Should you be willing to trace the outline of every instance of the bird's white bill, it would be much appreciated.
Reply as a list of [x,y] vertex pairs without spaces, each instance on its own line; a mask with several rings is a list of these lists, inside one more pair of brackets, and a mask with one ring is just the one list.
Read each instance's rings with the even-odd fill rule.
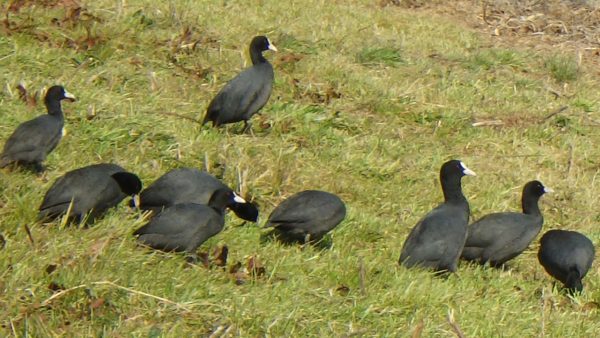
[[76,99],[74,95],[70,93],[65,90],[64,94],[65,98],[72,99],[70,100],[74,100]]
[[234,194],[234,201],[238,203],[246,203],[246,201],[241,197],[235,193]]
[[140,198],[138,194],[136,194],[132,196],[132,198],[134,205],[135,208],[138,209],[140,205]]
[[551,193],[556,192],[552,189],[547,187],[544,187],[544,192],[547,193]]
[[67,135],[67,131],[65,127],[63,127],[61,133],[63,137]]
[[476,176],[476,173],[468,168],[462,161],[461,164],[461,165],[463,169],[463,174],[465,175],[472,176]]
[[279,50],[270,42],[271,41],[267,39],[268,43],[268,49],[276,52]]

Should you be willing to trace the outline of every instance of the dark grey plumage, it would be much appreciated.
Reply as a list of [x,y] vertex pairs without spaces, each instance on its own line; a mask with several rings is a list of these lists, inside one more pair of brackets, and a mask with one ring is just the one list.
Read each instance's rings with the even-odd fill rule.
[[511,212],[494,213],[486,215],[469,226],[467,239],[461,257],[466,260],[475,261],[481,264],[489,263],[491,266],[498,267],[517,256],[526,249],[541,230],[543,223],[543,218],[538,205],[538,201],[543,194],[552,190],[545,187],[540,181],[530,181],[524,186],[522,194],[522,207],[523,213]]
[[224,226],[224,212],[227,207],[239,201],[239,196],[229,189],[216,189],[207,205],[191,203],[176,204],[165,209],[146,224],[135,231],[133,235],[138,236],[138,241],[155,249],[166,251],[184,251],[193,254],[198,247],[209,238],[220,232]]
[[10,164],[14,163],[28,167],[32,167],[35,171],[40,172],[44,170],[42,163],[50,152],[55,149],[62,137],[64,124],[64,118],[61,106],[61,100],[68,99],[74,101],[75,97],[71,94],[65,91],[62,86],[54,86],[49,88],[45,96],[44,101],[47,110],[47,114],[35,118],[19,125],[5,143],[3,151],[0,157],[0,169]]
[[138,177],[115,164],[102,163],[84,167],[68,172],[56,180],[47,192],[39,208],[39,219],[52,219],[67,213],[72,200],[73,203],[68,217],[80,222],[87,216],[87,224],[91,223],[109,209],[115,206],[127,196],[138,194],[142,188],[142,184]]
[[583,289],[582,280],[590,269],[595,255],[594,245],[589,238],[579,232],[562,230],[550,230],[544,234],[540,240],[540,247],[538,253],[538,260],[547,272],[551,276],[562,282],[569,293],[581,292]]
[[255,36],[250,44],[250,55],[252,60],[253,66],[245,70],[227,83],[212,100],[209,105],[203,123],[204,124],[212,120],[213,126],[244,121],[244,131],[250,126],[248,120],[266,104],[271,94],[274,77],[272,65],[263,57],[262,52],[268,50],[278,51],[265,36]]
[[425,215],[415,226],[411,231],[403,246],[399,260],[400,264],[410,268],[417,266],[433,269],[437,272],[454,272],[457,268],[457,262],[465,242],[468,222],[470,211],[468,202],[462,192],[461,183],[461,178],[466,175],[476,175],[473,171],[469,170],[463,163],[457,160],[452,160],[443,164],[440,171],[440,180],[444,196],[444,202]]
[[322,239],[323,236],[334,228],[345,218],[346,212],[345,205],[339,197],[333,194],[327,192],[315,190],[307,190],[295,194],[286,199],[273,210],[265,226],[266,227],[273,227],[276,235],[280,239],[285,242],[303,242],[307,239],[312,242],[316,242]]
[[[140,209],[145,210],[151,210],[155,213],[159,212],[163,209],[177,204],[188,203],[207,204],[215,191],[219,189],[227,189],[232,190],[222,182],[206,172],[191,168],[180,168],[169,171],[162,176],[141,192],[140,197]],[[258,215],[258,210],[252,203],[248,202],[236,203],[230,207],[238,217],[248,221],[256,222]]]

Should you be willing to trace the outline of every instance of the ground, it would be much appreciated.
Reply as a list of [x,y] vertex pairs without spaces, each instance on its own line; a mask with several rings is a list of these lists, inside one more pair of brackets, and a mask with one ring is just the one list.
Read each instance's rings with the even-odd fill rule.
[[[537,262],[537,240],[504,271],[461,263],[456,274],[441,279],[426,271],[398,267],[401,244],[420,217],[442,200],[437,174],[443,161],[458,157],[479,176],[465,178],[463,188],[475,220],[488,212],[518,210],[522,184],[536,178],[556,191],[543,198],[544,230],[562,228],[580,231],[599,244],[597,194],[600,151],[598,88],[598,14],[592,1],[374,1],[368,0],[287,2],[266,0],[226,1],[131,1],[17,0],[1,5],[0,50],[0,142],[4,142],[18,124],[44,112],[40,98],[45,88],[61,83],[79,99],[64,105],[67,134],[46,162],[48,170],[39,176],[23,170],[0,170],[0,333],[7,336],[428,336],[598,336],[599,268],[596,261],[584,282],[584,294],[567,298]],[[46,190],[63,172],[96,162],[114,162],[138,174],[146,186],[172,167],[189,166],[210,171],[260,207],[259,224],[245,224],[228,214],[226,230],[205,243],[199,251],[212,262],[191,267],[181,255],[155,252],[137,245],[131,233],[148,218],[122,204],[90,228],[37,222],[36,212]],[[274,64],[276,80],[272,97],[259,116],[253,118],[252,134],[242,134],[236,125],[218,129],[200,125],[207,104],[227,80],[249,65],[246,46],[255,34],[266,34],[280,51],[265,55]],[[275,206],[287,197],[303,189],[321,189],[338,194],[348,206],[347,218],[329,235],[329,248],[288,246],[266,239],[262,226]],[[224,244],[230,249],[226,262],[221,254]]]

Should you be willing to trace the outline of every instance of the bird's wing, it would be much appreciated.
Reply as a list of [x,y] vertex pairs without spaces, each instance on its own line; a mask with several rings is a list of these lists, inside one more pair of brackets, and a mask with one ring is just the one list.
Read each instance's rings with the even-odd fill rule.
[[211,102],[207,110],[207,117],[216,118],[215,114],[224,114],[226,119],[230,115],[234,115],[242,113],[246,113],[253,114],[264,105],[267,101],[271,91],[271,82],[265,82],[262,77],[256,77],[257,72],[257,68],[252,67],[243,71],[227,83],[215,97]]
[[192,232],[192,229],[203,222],[207,222],[214,217],[220,217],[213,209],[204,205],[194,204],[178,204],[166,209],[152,219],[145,225],[135,231],[133,235],[154,234],[172,235],[180,233]]
[[60,127],[59,123],[54,123],[54,119],[48,115],[44,115],[20,124],[6,142],[3,153],[3,157],[9,157],[17,154],[39,150],[41,146],[51,151],[55,146],[62,135],[62,131]]

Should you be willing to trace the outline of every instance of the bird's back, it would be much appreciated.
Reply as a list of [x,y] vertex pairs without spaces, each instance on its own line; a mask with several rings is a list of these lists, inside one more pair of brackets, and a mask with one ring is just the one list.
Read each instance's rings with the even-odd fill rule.
[[216,125],[238,122],[248,119],[266,104],[271,94],[274,75],[272,66],[265,62],[253,66],[243,71],[225,85],[210,103],[207,109],[207,114],[204,122],[211,121]]
[[223,216],[218,213],[213,209],[205,205],[189,203],[171,206],[155,217],[151,221],[134,232],[134,235],[138,235],[141,242],[154,248],[166,251],[193,251],[206,240],[220,232],[224,225]]
[[543,223],[543,219],[541,215],[532,215],[515,212],[490,213],[468,226],[468,235],[462,255],[463,258],[469,260],[479,260],[483,263],[490,261],[495,265],[503,263],[515,257],[525,250],[537,235],[541,229]]
[[98,164],[74,170],[57,179],[47,192],[39,208],[40,212],[38,217],[43,218],[49,216],[54,216],[66,212],[73,199],[73,206],[70,214],[81,216],[94,208],[99,211],[111,207],[126,197],[120,190],[118,184],[112,179],[111,175],[115,173],[125,171],[122,167],[112,164]]
[[180,168],[172,171],[164,175],[152,184],[140,194],[141,208],[145,210],[167,207],[177,204],[184,203],[208,204],[213,192],[221,188],[227,188],[227,186],[214,177],[207,173],[196,169],[188,168]]
[[454,271],[456,268],[456,262],[466,240],[466,232],[469,214],[468,207],[458,204],[450,204],[444,203],[435,208],[422,218],[411,231],[402,249],[400,260],[401,263],[409,267],[417,265],[433,268],[437,270],[445,270]]
[[64,125],[64,120],[60,117],[49,115],[42,115],[20,124],[6,142],[1,156],[1,162],[6,163],[14,161],[33,162],[42,162],[46,157],[58,144],[62,136],[62,129]]

